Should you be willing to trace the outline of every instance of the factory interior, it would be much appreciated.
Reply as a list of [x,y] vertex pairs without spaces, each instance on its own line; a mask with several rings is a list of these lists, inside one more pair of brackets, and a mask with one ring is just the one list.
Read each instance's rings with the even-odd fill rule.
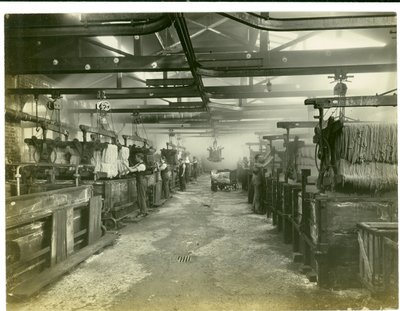
[[288,11],[149,13],[119,10],[99,13],[76,13],[4,14],[5,102],[4,134],[5,178],[5,301],[7,311],[143,310],[398,310],[397,31],[397,12],[378,12]]

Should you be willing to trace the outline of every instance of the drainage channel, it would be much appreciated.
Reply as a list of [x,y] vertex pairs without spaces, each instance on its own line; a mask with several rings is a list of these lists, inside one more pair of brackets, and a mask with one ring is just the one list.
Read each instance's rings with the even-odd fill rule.
[[178,256],[178,262],[185,263],[190,262],[191,260],[191,256],[187,255],[188,256]]

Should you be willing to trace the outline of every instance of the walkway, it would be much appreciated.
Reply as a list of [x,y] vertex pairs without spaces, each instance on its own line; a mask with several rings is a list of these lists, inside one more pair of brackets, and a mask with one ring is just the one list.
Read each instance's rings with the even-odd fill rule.
[[298,266],[291,261],[291,246],[283,244],[281,236],[265,217],[251,213],[245,194],[240,191],[211,193],[209,176],[203,175],[197,184],[189,184],[187,192],[177,194],[162,207],[155,210],[147,217],[139,221],[132,219],[120,232],[120,237],[115,245],[92,257],[37,296],[26,302],[8,305],[8,310],[23,311],[46,311],[105,310],[109,311],[142,310],[208,310],[282,310],[363,309],[379,309],[379,303],[371,299],[365,290],[330,291],[321,290],[298,272]]

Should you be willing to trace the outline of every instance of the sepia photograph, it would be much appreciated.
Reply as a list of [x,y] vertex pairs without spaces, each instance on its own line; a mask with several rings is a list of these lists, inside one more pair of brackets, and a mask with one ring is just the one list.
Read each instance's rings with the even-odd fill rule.
[[275,5],[264,3],[132,3],[51,3],[47,6],[32,2],[28,5],[1,6],[3,20],[4,152],[3,267],[3,304],[7,311],[146,311],[388,310],[398,310],[398,244],[397,11],[393,5],[319,6],[314,3]]

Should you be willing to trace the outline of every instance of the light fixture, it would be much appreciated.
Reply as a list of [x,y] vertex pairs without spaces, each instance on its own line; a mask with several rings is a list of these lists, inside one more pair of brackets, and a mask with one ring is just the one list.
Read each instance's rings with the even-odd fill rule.
[[346,95],[347,91],[347,86],[346,84],[342,82],[339,82],[335,85],[334,90],[334,95],[337,96],[344,97]]
[[335,76],[330,76],[327,78],[332,78],[335,80],[332,82],[337,82],[334,87],[333,92],[335,96],[343,97],[347,95],[346,94],[348,89],[347,85],[342,81],[348,82],[352,82],[347,79],[352,78],[355,76],[350,76],[346,74],[335,74]]

